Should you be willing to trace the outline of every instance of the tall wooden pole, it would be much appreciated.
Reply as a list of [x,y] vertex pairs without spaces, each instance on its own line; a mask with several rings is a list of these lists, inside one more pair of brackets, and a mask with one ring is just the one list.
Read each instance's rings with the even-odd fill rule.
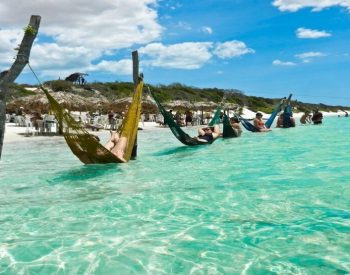
[[[139,81],[139,62],[138,53],[137,51],[133,51],[132,53],[133,71],[133,75],[134,91],[136,91],[136,86],[138,85]],[[137,155],[137,146],[138,148],[137,139],[137,133],[136,135],[135,142],[131,155],[131,159],[136,159]]]
[[5,129],[6,123],[6,99],[5,97],[9,89],[9,84],[13,83],[20,74],[26,65],[28,63],[31,49],[34,41],[37,35],[38,31],[40,25],[41,17],[37,15],[31,15],[30,21],[28,25],[25,29],[25,33],[21,43],[18,50],[18,53],[14,62],[9,70],[0,73],[0,159],[1,157]]

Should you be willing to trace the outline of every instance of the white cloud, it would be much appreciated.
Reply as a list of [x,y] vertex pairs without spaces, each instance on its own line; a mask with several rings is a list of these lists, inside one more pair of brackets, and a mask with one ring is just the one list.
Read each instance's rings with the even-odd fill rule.
[[307,29],[302,27],[297,29],[296,34],[298,38],[307,39],[314,39],[326,37],[330,37],[331,35],[331,34],[325,31],[321,31],[317,30]]
[[23,36],[23,31],[21,30],[4,30],[0,29],[0,66],[5,68],[4,69],[4,70],[9,68],[8,67],[13,63],[13,59],[17,53],[14,49],[20,42],[20,40]]
[[213,32],[213,31],[210,27],[206,26],[203,26],[202,29],[202,31],[208,34],[212,34]]
[[161,43],[152,43],[139,49],[140,54],[142,54],[144,59],[143,64],[146,65],[158,67],[184,69],[197,69],[201,67],[211,59],[215,55],[222,59],[226,59],[235,57],[250,53],[254,53],[254,50],[246,47],[245,43],[238,41],[229,41],[222,43],[217,43],[214,49],[214,44],[211,42],[188,42],[169,45],[164,45]]
[[326,54],[319,52],[304,52],[306,53],[296,54],[295,56],[300,59],[301,59],[303,63],[308,63],[310,62],[312,58],[326,56]]
[[272,63],[273,65],[278,66],[296,66],[296,63],[288,61],[283,61],[276,59],[278,60],[274,60]]
[[[36,55],[38,65],[52,74],[56,68],[66,68],[77,67],[92,63],[94,59],[99,58],[105,54],[114,53],[121,49],[130,47],[136,44],[147,44],[160,38],[162,29],[158,22],[156,7],[157,0],[101,0],[97,1],[73,0],[48,1],[36,0],[26,1],[18,0],[0,1],[0,40],[1,56],[0,70],[4,69],[13,62],[12,57],[17,53],[13,51],[23,36],[23,28],[28,24],[30,14],[39,14],[42,18],[36,47],[33,47],[33,58],[36,51],[44,55]],[[51,69],[47,68],[51,63]],[[16,34],[19,30],[20,35]]]
[[329,7],[338,6],[346,8],[350,13],[350,0],[274,0],[273,5],[282,11],[286,11],[295,12],[301,9],[306,8],[312,8],[312,11],[319,11]]
[[168,46],[164,45],[160,43],[151,43],[146,46],[139,49],[140,54],[144,54],[144,57],[149,57],[149,59],[144,61],[143,64],[158,67],[170,68],[185,69],[197,69],[203,66],[207,62],[211,59],[212,55],[209,50],[213,47],[211,42],[186,42],[184,43],[175,44]]
[[222,43],[217,43],[217,45],[214,51],[214,54],[218,56],[219,58],[223,59],[235,57],[247,54],[256,52],[252,49],[248,48],[247,47],[244,42],[233,40],[235,41],[230,41]]
[[122,59],[124,60],[114,61],[106,61],[104,60],[96,65],[89,68],[88,71],[102,71],[116,73],[119,75],[131,75],[132,73],[132,60],[130,59]]

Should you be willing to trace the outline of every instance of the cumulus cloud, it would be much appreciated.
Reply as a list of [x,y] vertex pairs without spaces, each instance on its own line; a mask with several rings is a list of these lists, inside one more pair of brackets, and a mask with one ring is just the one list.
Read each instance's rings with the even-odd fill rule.
[[321,52],[304,52],[306,53],[296,54],[295,56],[300,59],[305,63],[309,63],[311,60],[312,59],[316,57],[322,57],[327,55]]
[[301,9],[306,8],[311,8],[313,12],[314,11],[319,11],[329,7],[338,6],[346,8],[350,13],[350,0],[274,0],[273,5],[282,11],[286,11],[295,12]]
[[224,43],[200,42],[187,42],[170,45],[164,45],[161,43],[152,43],[140,48],[139,51],[145,59],[142,64],[158,67],[184,69],[197,69],[201,67],[206,63],[214,56],[216,56],[222,59],[227,59],[237,57],[245,54],[254,53],[254,50],[248,48],[242,41],[229,41]]
[[[64,76],[76,71],[91,72],[97,71],[124,75],[131,73],[131,60],[111,60],[112,56],[126,49],[140,47],[139,51],[142,55],[141,64],[158,67],[184,69],[197,69],[203,66],[215,56],[223,59],[227,59],[255,52],[240,41],[229,41],[221,43],[205,42],[187,42],[168,45],[154,42],[160,40],[163,29],[158,22],[157,5],[157,0],[103,0],[86,2],[85,0],[68,0],[52,1],[34,0],[30,1],[13,0],[0,2],[0,71],[6,69],[11,64],[16,53],[13,49],[19,44],[23,36],[23,28],[27,25],[30,14],[39,14],[42,18],[39,34],[33,46],[30,59],[37,72],[42,76],[53,77]],[[190,30],[192,26],[184,22],[179,22],[179,27]],[[213,30],[208,26],[203,26],[202,31],[212,35]]]
[[214,51],[214,54],[218,56],[219,58],[224,59],[235,57],[256,52],[252,49],[248,48],[244,42],[235,40],[233,41],[229,41],[222,43],[217,43],[216,47]]
[[213,32],[213,31],[210,27],[206,26],[203,26],[202,29],[203,32],[208,34],[212,34]]
[[103,71],[115,73],[117,72],[120,75],[131,75],[132,73],[132,60],[130,59],[122,59],[124,60],[114,61],[108,61],[104,60],[101,62],[89,68],[88,71]]
[[296,63],[288,61],[283,61],[276,59],[278,60],[274,60],[272,63],[273,65],[278,66],[296,66]]
[[146,46],[139,49],[140,54],[143,54],[145,58],[144,64],[157,67],[171,68],[184,69],[197,69],[203,66],[207,62],[211,59],[212,55],[209,50],[213,47],[211,42],[186,42],[182,43],[170,45],[164,45],[161,43],[151,43]]
[[8,67],[9,66],[13,63],[13,58],[16,54],[15,50],[14,49],[20,41],[20,40],[23,36],[23,31],[21,30],[10,30],[8,29],[4,30],[0,29],[0,66]]
[[302,27],[297,29],[296,34],[298,38],[307,39],[314,39],[326,37],[330,37],[331,35],[331,34],[325,31],[321,31],[317,30],[307,29]]
[[[23,28],[27,25],[30,14],[39,14],[42,18],[37,42],[33,49],[33,55],[37,52],[42,52],[44,56],[36,55],[37,58],[43,60],[36,63],[46,67],[49,62],[54,66],[65,62],[66,66],[74,66],[90,64],[97,58],[137,44],[146,44],[161,38],[162,28],[157,21],[156,0],[102,0],[98,1],[72,0],[49,1],[35,0],[30,1],[12,0],[0,2],[0,37],[1,57],[12,56],[16,54],[13,50],[20,41],[23,34]],[[5,66],[9,61],[5,63],[2,58],[0,66]],[[22,31],[19,36],[16,30]],[[39,46],[43,41],[47,44]],[[50,49],[57,52],[49,52]],[[77,63],[70,65],[73,61]],[[87,59],[83,63],[82,59]]]

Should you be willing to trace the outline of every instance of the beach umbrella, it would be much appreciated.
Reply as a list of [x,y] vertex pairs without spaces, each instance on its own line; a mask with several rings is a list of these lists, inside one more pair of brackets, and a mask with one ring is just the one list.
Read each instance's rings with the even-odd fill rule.
[[[107,110],[112,110],[115,112],[123,112],[126,110],[127,106],[129,106],[133,98],[129,97],[124,97],[126,98],[122,98],[111,100],[110,100],[107,106],[106,105]],[[154,101],[147,97],[142,99],[142,112],[145,113],[151,113],[153,114],[158,112],[158,110],[157,106]]]
[[[70,93],[60,92],[50,93],[58,102],[62,106],[67,109],[73,111],[92,111],[97,109],[107,103],[108,103],[108,100],[102,97],[85,97],[78,95]],[[10,111],[14,111],[22,105],[26,111],[33,111],[48,112],[50,108],[49,103],[44,93],[39,93],[35,95],[14,99],[9,101],[6,108]]]

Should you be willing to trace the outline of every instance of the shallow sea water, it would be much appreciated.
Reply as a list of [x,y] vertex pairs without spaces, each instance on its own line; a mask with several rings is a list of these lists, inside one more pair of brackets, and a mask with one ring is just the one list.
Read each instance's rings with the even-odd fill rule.
[[[62,138],[54,137],[43,140],[29,138],[24,141],[5,143],[0,168],[0,274],[232,274],[350,274],[350,118],[325,118],[323,126],[299,126],[294,129],[274,129],[269,133],[255,133],[244,132],[241,138],[220,140],[211,145],[191,148],[184,146],[173,137],[169,129],[160,129],[139,131],[139,144],[138,159],[122,165],[82,165],[69,150]],[[192,134],[195,128],[186,130]]]

